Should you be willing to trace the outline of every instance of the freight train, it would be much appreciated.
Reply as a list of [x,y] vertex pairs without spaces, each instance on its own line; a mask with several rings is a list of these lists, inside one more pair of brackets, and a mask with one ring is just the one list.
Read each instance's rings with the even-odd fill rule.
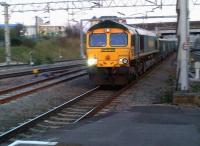
[[200,60],[200,37],[197,37],[194,42],[192,47],[191,48],[191,57],[190,55],[191,59],[193,65],[194,62],[199,62]]
[[173,40],[159,39],[156,34],[141,28],[134,27],[126,24],[111,20],[104,20],[94,25],[89,28],[86,34],[86,50],[88,66],[88,71],[89,77],[95,84],[100,85],[122,85],[126,84],[143,73],[151,66],[160,60],[165,58],[168,54],[174,51],[176,47],[176,42]]

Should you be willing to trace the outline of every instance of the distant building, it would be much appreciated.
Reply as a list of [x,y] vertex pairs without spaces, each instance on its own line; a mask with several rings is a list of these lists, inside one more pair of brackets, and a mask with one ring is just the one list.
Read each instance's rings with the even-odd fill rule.
[[31,37],[36,36],[36,27],[32,25],[30,26],[25,26],[26,28],[25,36]]
[[39,27],[39,34],[46,36],[50,36],[48,35],[53,36],[51,35],[55,36],[53,35],[58,36],[65,36],[65,31],[66,27],[62,26],[54,26],[46,25],[42,25],[40,26]]
[[[38,34],[41,36],[65,36],[65,31],[66,27],[62,26],[58,26],[46,25],[40,25],[38,29]],[[32,26],[26,26],[26,30],[25,35],[31,37],[32,37],[36,36],[37,32],[36,34],[36,26],[30,25]]]

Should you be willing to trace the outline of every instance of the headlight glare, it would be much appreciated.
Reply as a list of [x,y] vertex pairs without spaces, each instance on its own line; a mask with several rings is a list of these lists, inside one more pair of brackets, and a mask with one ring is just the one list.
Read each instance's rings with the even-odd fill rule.
[[92,66],[97,64],[97,59],[95,58],[89,58],[87,61],[88,66]]

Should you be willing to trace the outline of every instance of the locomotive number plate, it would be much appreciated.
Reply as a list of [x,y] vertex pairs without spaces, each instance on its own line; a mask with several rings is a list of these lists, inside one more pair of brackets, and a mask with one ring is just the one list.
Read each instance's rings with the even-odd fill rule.
[[115,52],[115,48],[104,48],[100,51],[103,52]]

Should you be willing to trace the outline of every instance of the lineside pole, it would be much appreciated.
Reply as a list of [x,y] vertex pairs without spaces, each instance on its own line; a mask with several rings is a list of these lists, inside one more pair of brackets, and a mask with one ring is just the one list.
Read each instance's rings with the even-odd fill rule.
[[35,27],[36,39],[39,39],[39,29],[38,16],[35,16]]
[[84,46],[83,35],[84,35],[83,30],[83,20],[80,20],[80,53],[82,58],[86,58],[84,51],[84,47],[83,44]]
[[187,91],[189,87],[188,86],[188,72],[189,54],[189,26],[188,17],[189,13],[188,6],[188,0],[178,0],[180,9],[179,18],[179,24],[180,42],[179,46],[180,66],[180,74],[179,79],[180,87],[182,91]]
[[9,5],[5,3],[1,3],[1,4],[4,8],[4,17],[5,21],[4,19],[5,23],[4,21],[5,25],[4,29],[5,37],[5,50],[6,60],[6,64],[9,65],[11,61],[11,57],[10,42],[10,36],[9,21],[9,16],[8,9]]

